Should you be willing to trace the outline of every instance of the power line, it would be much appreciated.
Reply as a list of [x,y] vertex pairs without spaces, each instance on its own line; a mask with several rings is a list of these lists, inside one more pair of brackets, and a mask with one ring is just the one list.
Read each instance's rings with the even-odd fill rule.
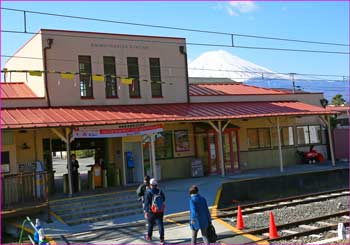
[[[197,46],[218,47],[247,49],[260,50],[278,51],[297,52],[311,53],[326,54],[334,54],[349,55],[349,52],[337,51],[319,50],[303,49],[281,48],[267,47],[251,46],[247,46],[228,44],[230,45],[224,44],[198,43],[190,42],[186,42],[186,46],[187,45]],[[78,37],[81,38],[107,39],[114,40],[130,41],[141,42],[157,43],[168,44],[175,44],[173,45],[185,44],[185,43],[176,42],[172,41],[157,41],[153,40],[127,39],[109,38],[92,36],[88,36],[60,34],[47,34],[53,36],[60,36],[76,38]],[[34,35],[39,34],[35,32],[21,31],[5,30],[1,30],[1,32],[5,33],[28,34]],[[76,31],[70,31],[73,32],[78,32]]]
[[279,41],[295,42],[304,43],[324,45],[341,46],[349,47],[350,45],[348,44],[329,42],[325,42],[306,40],[294,39],[278,37],[263,36],[257,35],[252,35],[236,33],[223,32],[204,30],[187,28],[168,26],[145,24],[130,22],[111,20],[95,18],[79,16],[67,15],[51,13],[46,12],[42,12],[27,10],[8,8],[1,7],[1,9],[5,10],[36,14],[41,15],[45,15],[59,17],[84,20],[102,22],[128,25],[148,27],[174,30],[183,31],[202,33],[219,35],[234,36],[250,38],[259,39],[265,39]]
[[[265,75],[288,75],[291,73],[279,72],[263,72],[253,71],[235,70],[221,69],[199,68],[189,68],[189,70],[200,70],[207,71],[228,72],[233,72],[245,74],[256,74],[260,75],[264,77]],[[346,77],[348,81],[349,80],[348,76],[341,75],[323,74],[319,74],[297,73],[292,73],[298,76],[308,76],[329,77],[333,77],[342,78],[343,82]],[[43,60],[43,58],[37,57],[24,56],[20,56],[0,55],[2,57],[11,58],[26,59]],[[72,62],[76,63],[78,61],[76,60],[69,59],[47,58],[47,60],[57,61],[68,62]],[[180,66],[165,66],[161,65],[160,68],[166,69],[167,68],[171,68],[183,70],[187,68]],[[127,64],[123,63],[116,63],[116,65],[121,66],[127,66]],[[94,64],[104,64],[101,62],[91,62]],[[314,80],[312,79],[300,79],[294,78],[297,80]],[[147,65],[138,65],[141,67],[150,67]],[[266,78],[261,80],[267,80],[272,78],[266,77],[265,77]],[[324,79],[314,79],[317,80],[324,81]],[[279,78],[281,79],[276,79],[278,80],[282,79],[283,80],[289,80],[287,79]],[[242,79],[242,77],[240,78],[234,78],[237,79]]]

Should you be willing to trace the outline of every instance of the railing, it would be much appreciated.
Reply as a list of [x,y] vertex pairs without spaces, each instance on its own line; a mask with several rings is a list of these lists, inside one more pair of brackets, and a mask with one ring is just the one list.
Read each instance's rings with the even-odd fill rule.
[[48,172],[44,171],[43,172],[21,173],[9,175],[5,175],[1,177],[2,185],[2,207],[5,209],[17,204],[31,203],[38,202],[44,202],[48,200]]

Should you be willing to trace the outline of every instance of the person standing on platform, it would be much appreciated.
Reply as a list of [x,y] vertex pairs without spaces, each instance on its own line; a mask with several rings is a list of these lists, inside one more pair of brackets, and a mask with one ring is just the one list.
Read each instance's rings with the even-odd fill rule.
[[144,209],[145,217],[148,223],[148,228],[147,235],[144,236],[145,240],[150,241],[152,240],[153,227],[155,222],[157,223],[160,237],[160,242],[164,244],[164,226],[163,221],[165,205],[165,196],[162,190],[159,189],[157,181],[153,177],[150,181],[150,187],[152,187],[145,192],[144,203]]
[[205,198],[198,194],[198,188],[196,185],[192,185],[189,189],[190,199],[190,227],[192,231],[192,235],[191,244],[196,244],[198,231],[201,230],[204,245],[205,244],[209,244],[209,240],[207,235],[207,231],[209,226],[211,223],[211,216],[208,207],[207,202]]
[[150,178],[147,174],[145,177],[144,175],[144,182],[141,184],[139,186],[136,191],[137,195],[138,201],[142,202],[142,206],[144,207],[144,197],[146,192],[150,187]]
[[79,190],[79,174],[78,170],[79,166],[78,160],[76,158],[76,154],[72,154],[71,157],[71,168],[73,187],[73,192],[78,192]]

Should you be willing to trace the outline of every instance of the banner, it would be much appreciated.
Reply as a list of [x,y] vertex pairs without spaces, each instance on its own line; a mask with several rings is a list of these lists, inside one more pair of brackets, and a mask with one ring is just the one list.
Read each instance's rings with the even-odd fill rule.
[[155,133],[162,132],[163,130],[163,124],[156,124],[154,125],[148,125],[136,127],[128,128],[114,128],[92,127],[89,128],[87,127],[74,128],[72,134],[72,140],[75,138],[106,138],[121,137],[137,135],[142,135]]

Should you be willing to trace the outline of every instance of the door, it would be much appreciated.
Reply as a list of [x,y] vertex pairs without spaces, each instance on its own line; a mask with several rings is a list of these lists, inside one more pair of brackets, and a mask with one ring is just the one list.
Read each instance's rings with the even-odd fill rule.
[[143,172],[142,153],[141,142],[125,142],[124,145],[124,163],[126,174],[126,184],[132,184],[139,183],[143,181]]
[[207,138],[208,142],[207,147],[208,145],[208,159],[209,173],[211,174],[215,174],[220,172],[219,163],[218,147],[217,138],[217,134],[212,131],[208,131],[207,134]]
[[235,172],[235,170],[239,169],[239,156],[238,135],[238,131],[233,129],[228,129],[224,131],[223,136],[223,146],[224,158],[225,172],[227,173],[231,173]]

